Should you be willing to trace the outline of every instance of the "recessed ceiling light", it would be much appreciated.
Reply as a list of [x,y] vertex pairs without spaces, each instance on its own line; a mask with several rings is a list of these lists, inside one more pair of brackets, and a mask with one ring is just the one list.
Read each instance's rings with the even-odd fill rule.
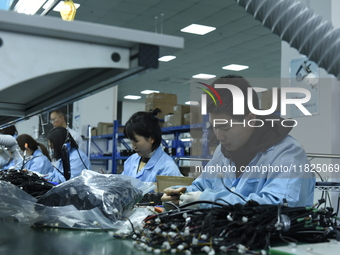
[[193,75],[192,78],[203,79],[209,79],[214,78],[217,76],[215,75],[200,73],[201,74]]
[[158,93],[161,91],[149,90],[144,90],[139,93],[144,94],[149,94],[154,93]]
[[[64,1],[60,1],[53,9],[53,11],[60,12],[60,11],[63,7],[64,3]],[[45,9],[49,8],[52,3],[53,5],[54,0],[49,0],[48,3],[47,1],[45,5],[44,3],[43,9]],[[81,4],[75,3],[74,4],[77,10],[80,6],[80,5]]]
[[222,69],[235,71],[239,71],[244,70],[249,68],[249,66],[234,64],[230,64],[232,65],[229,65],[222,67]]
[[200,35],[204,35],[210,32],[215,30],[216,29],[215,27],[200,25],[196,24],[192,24],[180,30],[182,32],[191,33]]
[[141,96],[132,95],[128,95],[123,97],[126,99],[136,100],[141,98]]
[[187,105],[199,105],[199,102],[197,101],[188,101],[184,103]]
[[164,62],[167,62],[172,60],[176,58],[176,56],[168,55],[166,56],[161,57],[157,60]]
[[269,90],[266,88],[258,87],[254,87],[252,88],[256,91],[254,92],[263,92]]
[[14,9],[15,12],[22,13],[29,15],[34,15],[41,7],[45,2],[47,0],[39,0],[31,1],[23,0],[19,0],[15,6]]

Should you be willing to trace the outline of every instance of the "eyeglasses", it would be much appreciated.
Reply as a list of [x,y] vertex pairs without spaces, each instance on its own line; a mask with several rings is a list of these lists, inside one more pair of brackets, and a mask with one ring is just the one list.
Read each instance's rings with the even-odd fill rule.
[[52,118],[54,119],[50,119],[50,123],[52,124],[59,118]]

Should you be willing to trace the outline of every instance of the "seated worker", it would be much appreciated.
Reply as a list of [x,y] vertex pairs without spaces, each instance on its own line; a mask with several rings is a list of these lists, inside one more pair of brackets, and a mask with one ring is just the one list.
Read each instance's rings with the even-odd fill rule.
[[171,157],[163,151],[161,146],[162,132],[157,119],[155,116],[160,110],[156,109],[152,112],[138,112],[132,115],[125,125],[124,129],[124,133],[127,138],[129,138],[132,143],[132,147],[136,153],[129,157],[124,163],[124,170],[121,174],[134,177],[145,182],[156,182],[156,176],[159,175],[178,176],[182,176],[177,165]]
[[[239,203],[243,204],[250,200],[254,200],[261,204],[275,204],[284,203],[291,207],[306,206],[311,206],[313,202],[315,179],[313,172],[296,170],[300,166],[304,166],[309,163],[305,151],[297,141],[288,134],[292,128],[281,125],[282,118],[273,114],[265,116],[257,116],[251,112],[245,99],[244,106],[244,115],[233,115],[233,96],[230,90],[226,88],[216,89],[222,100],[222,105],[216,104],[207,95],[207,113],[209,113],[209,120],[211,124],[220,122],[224,124],[216,125],[213,129],[215,134],[220,143],[216,149],[212,158],[208,163],[205,169],[215,169],[215,172],[209,171],[203,172],[189,187],[173,187],[165,189],[162,201],[171,201],[178,205],[182,205],[197,200],[206,200],[234,204]],[[227,76],[215,80],[212,84],[231,84],[241,89],[245,98],[247,99],[247,90],[250,86],[247,80],[239,76]],[[254,109],[259,109],[259,104],[256,92],[252,90]],[[211,206],[203,203],[197,206],[202,208]],[[267,119],[280,119],[280,121],[264,121]],[[179,194],[187,192],[179,197],[171,193]],[[280,171],[269,171],[275,167]],[[263,120],[263,126],[258,120]],[[217,170],[224,167],[224,171]]]
[[[24,153],[24,162],[20,169],[25,169],[36,172],[42,174],[46,174],[53,173],[54,169],[51,163],[51,160],[47,149],[44,145],[39,143],[33,138],[27,134],[20,134],[16,139],[19,147]],[[27,147],[24,145],[27,144]]]
[[[64,168],[66,171],[69,163],[70,173],[70,178],[73,178],[79,175],[85,169],[91,169],[91,165],[89,160],[83,151],[79,150],[77,144],[72,137],[64,127],[58,127],[52,129],[47,136],[49,146],[53,153],[52,157],[53,157],[57,160],[55,166],[56,171],[52,174],[47,177],[50,181],[61,183],[67,180],[68,176],[65,177]],[[71,144],[70,145],[69,156],[69,160],[67,159],[62,146],[67,143]]]
[[78,148],[84,152],[86,152],[85,142],[84,144],[83,141],[83,140],[80,134],[76,131],[70,128],[67,123],[65,114],[61,109],[57,109],[50,113],[50,121],[54,128],[57,127],[63,127],[67,129],[75,141],[78,145]]
[[[18,132],[15,125],[13,125],[0,129],[0,134],[6,135],[10,135],[15,138],[18,136]],[[17,168],[15,160],[12,158],[5,164],[0,166],[0,170],[12,169]]]

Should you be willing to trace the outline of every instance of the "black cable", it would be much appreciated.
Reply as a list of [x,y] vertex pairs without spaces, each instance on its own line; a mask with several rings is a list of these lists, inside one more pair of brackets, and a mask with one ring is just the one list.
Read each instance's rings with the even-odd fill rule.
[[83,160],[79,152],[78,148],[76,148],[76,149],[78,153],[79,157],[81,160],[86,170],[87,168],[88,170],[88,165],[87,167]]
[[[145,223],[144,229],[140,234],[141,241],[152,247],[160,247],[166,240],[170,246],[161,252],[170,252],[171,248],[177,250],[180,244],[182,246],[181,253],[186,251],[182,249],[188,249],[191,253],[198,252],[202,253],[202,247],[206,246],[217,251],[223,251],[223,252],[240,249],[244,249],[244,253],[252,253],[256,254],[255,249],[269,249],[271,240],[281,240],[287,242],[317,242],[326,241],[328,236],[340,236],[336,223],[332,221],[334,213],[332,208],[320,209],[316,209],[312,207],[289,207],[280,203],[277,205],[260,205],[256,202],[251,200],[243,204],[226,205],[210,201],[196,201],[179,207],[178,209],[155,215],[148,216],[144,221]],[[188,209],[189,206],[198,203],[208,203],[212,205],[222,205],[209,208]],[[329,229],[334,229],[334,233],[330,233]],[[285,221],[289,221],[289,225],[285,225]],[[284,224],[279,227],[278,222]],[[158,228],[158,232],[153,231]]]
[[52,164],[53,168],[54,168],[61,174],[64,176],[64,175],[58,168],[53,165]]
[[247,200],[246,200],[239,194],[233,191],[228,187],[225,185],[222,178],[220,178],[221,181],[224,187],[230,192],[238,196],[245,202],[247,202]]
[[21,171],[23,168],[27,163],[35,158],[40,157],[45,155],[39,155],[37,156],[29,158],[25,163],[25,156],[23,160],[23,165]]

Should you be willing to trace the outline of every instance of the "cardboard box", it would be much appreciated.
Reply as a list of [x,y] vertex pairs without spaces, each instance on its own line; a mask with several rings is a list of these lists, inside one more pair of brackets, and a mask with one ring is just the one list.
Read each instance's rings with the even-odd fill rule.
[[173,115],[173,107],[176,105],[170,104],[162,103],[164,104],[158,103],[159,104],[146,103],[145,106],[145,111],[147,111],[147,112],[156,108],[160,109],[163,112],[158,113],[156,117],[159,119],[164,119],[165,115],[172,113]]
[[177,105],[177,96],[176,94],[162,93],[152,93],[146,95],[146,99],[145,103],[148,104],[166,104]]
[[202,156],[202,139],[200,138],[193,138],[191,144],[191,152],[190,150],[191,156]]
[[173,107],[178,104],[177,103],[177,95],[173,94],[161,93],[153,93],[146,95],[145,107],[145,111],[148,111],[157,108],[159,108],[162,112],[155,116],[159,119],[164,119],[165,115],[170,114],[168,113],[173,113]]
[[174,111],[174,115],[173,124],[175,126],[179,126],[184,125],[184,114],[189,113],[190,111],[190,105],[177,105],[173,107]]
[[190,124],[194,124],[201,123],[203,122],[202,117],[201,110],[201,106],[197,105],[190,105]]
[[174,126],[173,122],[174,118],[174,114],[168,114],[164,116],[164,127],[170,127]]
[[95,127],[91,128],[91,136],[97,136],[97,129],[98,128]]
[[156,175],[157,183],[157,188],[158,192],[163,192],[164,189],[173,186],[187,186],[191,185],[194,179],[195,178],[190,177],[174,176],[168,176],[158,175],[157,177]]
[[[108,122],[99,122],[97,126],[97,133],[98,137],[100,135],[104,135],[109,134],[108,131],[108,127],[112,126],[113,124],[112,122],[106,123]],[[112,135],[112,132],[111,133]]]
[[183,117],[184,119],[184,124],[182,125],[190,125],[191,123],[190,124],[191,116],[191,112],[187,112],[189,113],[185,113]]

